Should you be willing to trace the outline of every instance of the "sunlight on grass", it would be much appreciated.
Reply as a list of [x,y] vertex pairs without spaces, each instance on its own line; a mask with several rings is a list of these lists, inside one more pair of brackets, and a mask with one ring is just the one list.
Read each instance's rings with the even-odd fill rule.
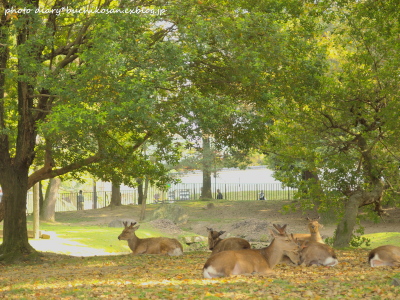
[[400,232],[383,232],[381,233],[368,234],[362,236],[371,240],[371,244],[368,248],[372,249],[380,246],[389,244],[392,245],[399,246],[400,248]]

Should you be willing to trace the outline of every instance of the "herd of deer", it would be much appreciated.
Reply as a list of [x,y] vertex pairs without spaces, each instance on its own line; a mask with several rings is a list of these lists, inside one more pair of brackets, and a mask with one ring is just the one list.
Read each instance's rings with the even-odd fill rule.
[[[287,234],[286,229],[287,224],[282,226],[273,224],[275,230],[269,230],[273,239],[269,246],[261,249],[252,249],[250,244],[246,239],[232,237],[224,239],[219,238],[225,231],[216,231],[207,227],[209,248],[212,252],[203,268],[203,278],[210,278],[253,273],[266,274],[273,273],[272,269],[279,263],[314,265],[335,266],[338,262],[334,249],[324,243],[318,229],[323,226],[315,219],[307,218],[310,234]],[[139,226],[134,226],[136,222],[129,224],[124,222],[125,228],[118,238],[120,240],[127,240],[128,244],[134,255],[141,254],[160,254],[178,256],[183,254],[183,248],[178,239],[162,237],[139,239],[135,233]],[[384,245],[369,251],[368,260],[371,267],[384,266],[400,266],[400,247],[389,245]]]

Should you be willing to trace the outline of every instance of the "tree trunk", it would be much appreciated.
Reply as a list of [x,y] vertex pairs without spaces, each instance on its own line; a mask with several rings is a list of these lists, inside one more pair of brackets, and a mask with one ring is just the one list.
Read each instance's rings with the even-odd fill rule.
[[1,223],[4,219],[4,200],[2,200],[2,202],[0,204],[0,221]]
[[54,178],[50,179],[49,184],[47,188],[45,197],[42,211],[41,212],[41,220],[51,222],[55,222],[55,207],[58,194],[58,191],[61,183],[61,179],[56,177],[57,178]]
[[145,181],[143,197],[141,206],[141,210],[140,219],[138,220],[143,221],[145,218],[145,214],[147,199],[148,190],[149,182],[148,178],[146,178]]
[[210,139],[207,137],[203,137],[203,158],[202,162],[203,168],[203,186],[201,192],[201,198],[212,198],[211,184],[212,166],[212,159],[210,143]]
[[356,224],[356,220],[358,215],[358,211],[361,203],[362,203],[362,196],[359,192],[350,197],[345,207],[344,215],[337,227],[336,232],[334,244],[333,246],[336,248],[341,248],[349,246],[350,241],[351,241],[354,228]]
[[144,196],[143,185],[143,179],[141,178],[137,178],[136,181],[138,184],[138,205],[141,205],[143,201]]
[[42,181],[39,181],[39,211],[42,211],[44,203],[44,199],[43,190],[42,190],[43,188]]
[[357,190],[350,196],[345,208],[344,216],[337,226],[334,244],[333,246],[337,248],[341,248],[349,246],[357,219],[359,208],[362,206],[374,204],[379,206],[381,200],[383,196],[384,186],[382,182],[378,179],[372,189],[368,191],[362,190]]
[[28,167],[17,169],[18,168],[8,169],[3,169],[1,181],[2,185],[3,193],[2,203],[4,203],[4,210],[5,216],[3,226],[3,242],[0,248],[1,257],[0,260],[8,261],[12,261],[28,255],[36,253],[35,249],[29,244],[27,230],[26,215],[28,176]]
[[120,206],[122,205],[121,200],[120,184],[116,182],[112,182],[112,188],[111,201],[109,206]]

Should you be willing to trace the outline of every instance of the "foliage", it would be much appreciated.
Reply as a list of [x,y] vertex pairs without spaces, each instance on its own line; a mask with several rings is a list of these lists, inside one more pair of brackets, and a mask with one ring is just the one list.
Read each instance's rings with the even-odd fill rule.
[[[349,2],[325,1],[309,5],[310,12],[321,27],[316,27],[312,38],[314,47],[310,51],[311,56],[302,61],[311,81],[302,86],[292,85],[286,90],[282,88],[273,105],[271,133],[263,151],[268,154],[268,165],[276,171],[275,176],[287,186],[296,187],[298,191],[297,197],[306,209],[316,206],[321,212],[328,211],[342,216],[343,220],[338,226],[337,242],[341,244],[348,244],[353,228],[345,229],[344,222],[354,224],[357,213],[354,208],[372,204],[376,214],[383,215],[382,202],[396,202],[394,196],[399,191],[398,142],[399,126],[394,124],[397,117],[392,113],[399,108],[399,87],[394,79],[398,74],[400,60],[397,51],[400,44],[398,40],[398,3],[390,2]],[[281,80],[288,80],[287,76],[282,76]]]
[[201,268],[210,254],[206,252],[194,252],[186,253],[181,257],[153,256],[149,255],[137,256],[126,255],[118,256],[102,256],[83,258],[78,258],[47,256],[43,257],[44,269],[42,264],[27,264],[2,267],[3,278],[0,283],[0,296],[9,299],[52,299],[56,297],[67,298],[90,298],[122,299],[128,298],[139,299],[252,299],[288,299],[311,298],[333,299],[340,298],[363,299],[368,298],[395,299],[400,291],[400,287],[392,285],[393,278],[398,273],[392,268],[371,268],[366,264],[367,251],[357,250],[338,251],[340,264],[332,268],[323,267],[279,266],[275,267],[275,275],[267,276],[235,276],[230,278],[212,279],[203,279]]

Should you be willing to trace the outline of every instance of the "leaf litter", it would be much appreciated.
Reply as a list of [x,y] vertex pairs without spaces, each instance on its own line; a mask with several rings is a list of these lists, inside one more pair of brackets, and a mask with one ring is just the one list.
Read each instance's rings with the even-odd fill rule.
[[361,249],[337,251],[340,263],[334,267],[312,266],[314,267],[279,265],[275,268],[275,274],[267,277],[256,274],[252,276],[235,276],[227,278],[209,279],[202,279],[202,268],[210,253],[206,252],[189,252],[180,257],[156,256],[147,255],[139,256],[128,255],[114,256],[74,257],[44,254],[43,262],[39,264],[20,264],[8,266],[0,266],[0,298],[11,299],[159,299],[297,299],[301,298],[312,299],[398,299],[400,295],[400,287],[393,284],[393,280],[400,277],[400,269],[392,267],[370,268],[367,262],[367,250]]

